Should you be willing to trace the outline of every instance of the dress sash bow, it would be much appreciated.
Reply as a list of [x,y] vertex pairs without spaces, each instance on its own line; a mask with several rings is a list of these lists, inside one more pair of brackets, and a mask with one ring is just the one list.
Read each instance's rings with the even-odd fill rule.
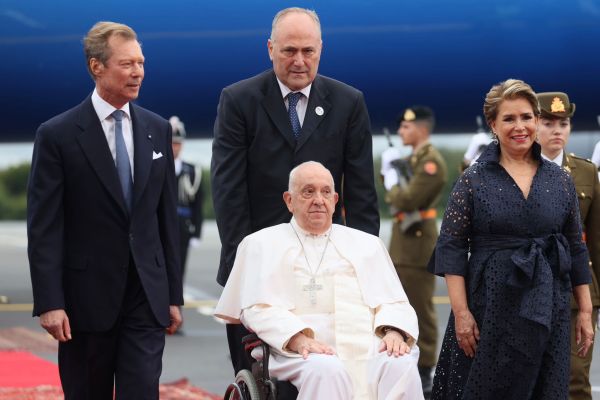
[[552,304],[553,290],[554,274],[560,279],[562,287],[565,291],[570,289],[570,279],[571,261],[568,242],[563,234],[558,233],[540,237],[517,237],[506,235],[479,235],[471,242],[471,251],[476,252],[489,252],[488,258],[497,251],[515,249],[510,258],[515,267],[507,280],[507,284],[522,291],[522,297],[519,312],[519,316],[540,324],[549,329],[551,328]]

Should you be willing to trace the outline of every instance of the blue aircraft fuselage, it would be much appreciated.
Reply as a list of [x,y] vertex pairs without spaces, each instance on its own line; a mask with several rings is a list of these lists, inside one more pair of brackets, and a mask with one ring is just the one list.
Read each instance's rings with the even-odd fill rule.
[[210,138],[221,88],[270,68],[267,45],[272,18],[279,9],[292,5],[314,8],[321,18],[324,47],[318,72],[353,85],[364,92],[375,133],[387,126],[395,130],[396,116],[404,107],[414,104],[426,104],[433,108],[437,117],[437,132],[473,132],[475,116],[482,113],[483,98],[493,84],[511,77],[525,80],[537,91],[566,91],[577,106],[573,128],[580,130],[597,130],[596,115],[600,113],[598,67],[600,54],[597,50],[600,33],[600,0],[559,1],[555,0],[460,0],[304,1],[291,3],[272,0],[246,1],[175,0],[85,1],[64,0],[46,1],[0,0],[0,108],[3,115],[0,140],[32,140],[38,124],[78,103],[94,89],[86,68],[80,40],[94,23],[103,19],[126,23],[138,32],[146,59],[146,74],[138,103],[166,117],[176,114],[185,122],[189,135]]

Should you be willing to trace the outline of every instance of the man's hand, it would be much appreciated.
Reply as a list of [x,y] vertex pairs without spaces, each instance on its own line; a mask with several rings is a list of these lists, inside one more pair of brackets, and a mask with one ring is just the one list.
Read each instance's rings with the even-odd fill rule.
[[394,355],[394,357],[402,356],[410,353],[410,347],[404,340],[401,334],[394,330],[389,330],[382,339],[379,350],[379,352],[387,351],[388,356]]
[[166,329],[167,333],[170,334],[174,334],[177,330],[182,324],[183,321],[182,316],[180,311],[180,307],[175,305],[171,305],[170,307],[169,305],[170,320],[170,324]]
[[309,353],[313,353],[333,355],[336,352],[328,345],[315,339],[310,338],[303,333],[299,332],[290,339],[288,343],[287,348],[300,354],[301,354],[304,359],[307,359]]
[[64,309],[58,309],[46,312],[40,315],[40,324],[52,337],[61,342],[65,342],[72,339],[71,334],[71,330],[68,317]]
[[398,185],[399,181],[398,174],[394,169],[389,169],[384,176],[384,186],[387,191],[391,190],[393,186]]

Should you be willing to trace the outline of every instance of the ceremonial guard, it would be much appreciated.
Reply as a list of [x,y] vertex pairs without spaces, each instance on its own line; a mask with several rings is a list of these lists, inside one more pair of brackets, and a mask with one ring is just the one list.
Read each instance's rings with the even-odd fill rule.
[[189,246],[196,246],[201,234],[203,219],[203,193],[202,170],[200,166],[185,162],[181,158],[181,151],[184,140],[186,136],[185,127],[183,123],[176,115],[169,119],[173,130],[172,141],[173,152],[175,161],[175,171],[177,179],[177,188],[178,202],[177,207],[178,221],[180,236],[180,248],[182,271],[182,275],[185,276],[186,264]]
[[[567,94],[560,92],[547,92],[537,94],[541,112],[538,133],[538,141],[542,148],[542,157],[561,166],[572,176],[578,197],[581,220],[583,227],[583,234],[589,253],[590,259],[589,263],[592,275],[592,284],[590,284],[590,292],[593,306],[592,321],[597,321],[600,304],[600,291],[598,287],[598,279],[600,275],[600,186],[598,178],[596,165],[590,161],[565,152],[571,130],[571,119],[575,111],[575,104],[570,102]],[[592,361],[593,343],[585,357],[580,357],[576,354],[581,344],[577,342],[575,335],[578,309],[577,303],[571,298],[571,344],[569,396],[570,400],[592,400],[591,387],[589,380],[589,372]]]
[[404,145],[413,147],[412,155],[404,159],[390,159],[394,156],[393,148],[386,150],[382,156],[382,173],[386,190],[386,202],[390,205],[394,219],[390,248],[390,254],[395,267],[410,302],[417,314],[420,335],[417,343],[420,349],[420,356],[418,364],[425,396],[427,398],[431,390],[431,373],[436,364],[437,342],[437,319],[432,299],[435,286],[435,277],[427,271],[426,267],[438,236],[436,208],[443,188],[447,180],[447,166],[442,156],[428,140],[436,122],[431,108],[420,106],[416,106],[407,109],[400,115],[398,132]]

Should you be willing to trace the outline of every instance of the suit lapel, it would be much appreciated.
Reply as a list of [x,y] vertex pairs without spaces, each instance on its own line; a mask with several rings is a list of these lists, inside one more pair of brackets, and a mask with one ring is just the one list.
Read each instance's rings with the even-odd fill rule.
[[285,139],[292,148],[296,147],[296,141],[294,137],[291,125],[285,105],[282,96],[281,91],[278,85],[274,72],[272,72],[268,77],[265,87],[262,103],[264,109]]
[[85,155],[99,179],[113,198],[119,205],[124,214],[128,214],[126,207],[115,164],[108,145],[107,140],[98,117],[92,104],[90,96],[82,104],[78,124],[82,130],[82,132],[77,139]]
[[132,117],[133,131],[134,149],[134,190],[133,211],[141,196],[147,183],[151,166],[153,159],[153,148],[152,135],[144,120],[139,117],[134,104],[130,102],[130,109]]
[[332,108],[331,104],[327,98],[329,93],[322,83],[322,81],[317,74],[317,76],[312,85],[309,100],[300,135],[296,148],[296,152],[307,142],[309,138],[315,131],[319,125],[324,119]]

